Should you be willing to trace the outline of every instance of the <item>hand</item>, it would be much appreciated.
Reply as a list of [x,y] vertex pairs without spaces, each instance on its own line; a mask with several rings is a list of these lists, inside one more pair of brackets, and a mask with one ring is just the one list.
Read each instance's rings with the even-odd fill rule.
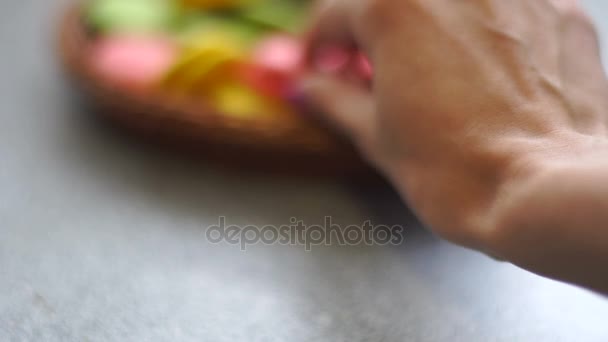
[[[510,260],[517,259],[512,243],[525,234],[506,223],[533,214],[521,206],[545,176],[556,170],[576,165],[580,160],[594,160],[599,151],[608,151],[607,132],[608,84],[602,67],[595,28],[574,0],[335,0],[324,3],[310,36],[310,56],[314,60],[315,53],[327,46],[356,47],[369,57],[374,69],[373,87],[369,88],[340,75],[323,73],[313,70],[302,86],[309,98],[326,113],[328,120],[350,137],[366,158],[390,179],[419,217],[438,234],[454,242]],[[527,260],[515,261],[538,272],[545,273]]]

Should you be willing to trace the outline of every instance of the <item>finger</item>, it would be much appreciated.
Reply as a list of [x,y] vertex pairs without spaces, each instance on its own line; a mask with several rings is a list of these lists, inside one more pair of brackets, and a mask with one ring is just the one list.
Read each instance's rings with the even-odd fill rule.
[[340,0],[333,0],[329,1],[321,1],[315,12],[314,19],[312,23],[311,28],[306,37],[306,44],[307,48],[306,61],[310,64],[314,64],[320,50],[329,47],[338,47],[348,49],[356,46],[355,39],[351,27],[350,16],[351,8],[347,6],[347,2]]
[[313,74],[304,78],[299,87],[306,97],[316,109],[320,110],[323,119],[338,130],[344,133],[357,144],[367,148],[365,145],[371,144],[374,139],[376,121],[375,120],[375,103],[372,94],[369,90],[331,75]]

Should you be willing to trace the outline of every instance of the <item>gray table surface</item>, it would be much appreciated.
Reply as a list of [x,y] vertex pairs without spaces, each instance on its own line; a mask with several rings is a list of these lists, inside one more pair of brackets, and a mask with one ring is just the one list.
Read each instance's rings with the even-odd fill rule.
[[[0,341],[520,341],[608,341],[608,301],[583,290],[541,278],[514,267],[440,241],[416,225],[396,196],[387,190],[363,190],[329,181],[305,181],[222,173],[205,164],[143,146],[92,118],[66,85],[53,57],[51,40],[54,22],[62,1],[43,0],[2,1],[0,9]],[[292,216],[313,224],[329,214],[340,224],[358,224],[372,217],[377,223],[401,223],[409,228],[405,243],[398,247],[318,247],[308,253],[300,246],[256,246],[243,253],[235,246],[209,244],[203,232],[223,214],[235,224],[286,224]],[[599,20],[604,16],[603,30],[608,35],[608,2],[585,1]]]

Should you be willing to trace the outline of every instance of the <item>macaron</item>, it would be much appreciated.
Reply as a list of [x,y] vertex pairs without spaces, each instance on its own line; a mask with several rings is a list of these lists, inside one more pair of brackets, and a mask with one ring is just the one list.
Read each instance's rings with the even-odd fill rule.
[[365,83],[371,82],[373,75],[373,69],[369,60],[362,52],[349,48],[329,45],[319,48],[313,57],[312,67],[322,73],[336,75],[352,79],[357,79]]
[[273,30],[294,33],[300,33],[304,27],[310,5],[309,1],[268,0],[267,0],[260,1],[250,1],[250,5],[241,8],[237,15],[248,21]]
[[226,115],[242,119],[261,118],[270,118],[283,115],[292,114],[292,110],[284,103],[278,100],[263,96],[255,89],[237,82],[227,82],[215,88],[211,94],[209,100],[211,105],[220,112]]
[[295,74],[301,69],[304,50],[303,45],[299,40],[294,37],[284,34],[275,34],[265,38],[258,43],[252,55],[252,59],[255,64],[265,69],[269,69],[287,74]]
[[251,2],[253,0],[177,0],[181,5],[188,8],[192,8],[206,10],[234,9],[244,5]]
[[219,44],[217,40],[224,40],[231,44],[238,44],[240,48],[248,49],[252,44],[258,40],[262,32],[258,27],[239,20],[207,12],[193,12],[181,16],[175,31],[175,35],[180,43],[185,47],[215,44]]
[[261,40],[256,46],[251,54],[249,62],[243,69],[242,77],[245,82],[267,95],[277,97],[283,97],[290,89],[302,70],[302,65],[304,50],[302,43],[294,37],[284,34],[275,34]]
[[181,53],[177,61],[163,80],[163,84],[166,88],[187,93],[195,93],[206,92],[215,85],[228,80],[233,80],[237,66],[246,57],[246,51],[241,45],[240,41],[230,34],[222,31],[215,31],[211,32],[207,32],[198,39],[189,42],[188,45],[182,45]]
[[175,2],[170,0],[96,0],[89,3],[86,13],[86,20],[93,28],[105,33],[128,33],[159,32],[168,30],[171,26],[179,14]]
[[91,51],[91,64],[94,70],[101,75],[122,84],[139,88],[152,86],[160,80],[170,68],[176,58],[176,50],[173,44],[165,38],[148,36],[124,35],[116,35],[102,38],[95,44]]
[[370,61],[364,54],[360,53],[356,56],[356,63],[358,72],[362,78],[363,77],[366,80],[372,80],[373,76],[373,67]]

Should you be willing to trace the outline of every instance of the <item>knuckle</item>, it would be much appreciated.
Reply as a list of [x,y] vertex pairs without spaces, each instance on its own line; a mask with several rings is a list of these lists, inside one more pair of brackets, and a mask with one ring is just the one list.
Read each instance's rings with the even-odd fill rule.
[[389,1],[383,0],[367,0],[361,8],[361,14],[367,19],[382,18],[385,14],[389,5]]
[[414,13],[419,12],[423,5],[423,0],[404,0],[400,1],[390,0],[368,0],[361,6],[357,17],[359,22],[363,22],[375,32],[382,33],[388,29],[396,27],[401,23],[406,22],[408,17],[411,17]]
[[389,1],[381,0],[368,0],[361,8],[358,14],[359,20],[368,24],[374,27],[380,26],[384,22],[388,12]]
[[559,10],[564,18],[568,20],[579,24],[589,28],[594,28],[593,21],[586,11],[575,1],[569,1],[567,5],[560,6]]
[[577,0],[553,0],[556,10],[562,21],[562,24],[569,28],[592,37],[593,39],[598,40],[599,36],[593,19],[582,7]]
[[583,32],[588,36],[597,41],[599,40],[599,35],[596,27],[593,21],[589,15],[584,11],[582,9],[578,9],[571,12],[569,16],[572,23],[580,28],[582,32]]

